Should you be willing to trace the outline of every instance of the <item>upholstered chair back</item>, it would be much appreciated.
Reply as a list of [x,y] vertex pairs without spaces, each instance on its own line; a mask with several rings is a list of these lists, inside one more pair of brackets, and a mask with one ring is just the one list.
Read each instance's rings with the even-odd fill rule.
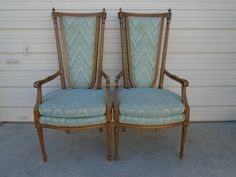
[[58,53],[61,53],[61,60],[59,55],[59,64],[61,67],[61,72],[65,72],[62,79],[66,80],[65,85],[72,88],[93,88],[95,84],[96,80],[98,80],[98,87],[101,87],[101,77],[100,72],[102,68],[103,47],[104,33],[104,27],[106,15],[105,11],[100,13],[80,14],[76,14],[53,12],[52,14],[54,21],[57,41],[59,45],[58,49]]
[[[160,56],[164,54],[165,47],[162,47],[162,35],[164,27],[168,29],[170,25],[164,25],[165,20],[169,22],[171,15],[170,13],[154,14],[137,14],[133,13],[119,12],[119,16],[121,25],[121,35],[124,35],[124,40],[120,40],[123,42],[123,52],[127,52],[127,54],[122,56],[126,58],[123,61],[123,69],[127,71],[126,79],[128,78],[129,82],[132,87],[146,87],[144,88],[154,87],[156,83],[158,77],[160,65]],[[165,62],[165,55],[162,62]]]

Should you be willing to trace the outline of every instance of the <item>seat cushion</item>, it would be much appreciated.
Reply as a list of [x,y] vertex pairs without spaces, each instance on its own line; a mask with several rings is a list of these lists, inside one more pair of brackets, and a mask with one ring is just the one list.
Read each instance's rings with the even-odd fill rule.
[[165,89],[147,88],[132,88],[130,89],[124,89],[120,90],[119,94],[120,108],[120,115],[123,116],[139,117],[152,118],[166,117],[176,115],[182,114],[184,112],[185,108],[180,96],[179,95],[175,93]]
[[119,120],[121,123],[132,124],[149,125],[160,125],[174,123],[180,122],[184,121],[184,114],[177,114],[179,115],[175,115],[164,117],[153,118],[151,117],[139,117],[125,116],[121,116],[120,115]]
[[56,117],[44,116],[40,116],[40,118],[39,120],[41,124],[45,124],[57,126],[83,126],[92,125],[101,124],[106,122],[106,116],[102,116],[88,117],[68,118],[69,117],[65,118],[61,117],[62,118]]
[[39,111],[41,116],[59,117],[64,118],[62,117],[70,118],[87,117],[100,116],[104,116],[105,114],[106,104],[105,91],[101,89],[100,90],[88,89],[58,89],[47,94],[43,97],[42,102],[39,106]]

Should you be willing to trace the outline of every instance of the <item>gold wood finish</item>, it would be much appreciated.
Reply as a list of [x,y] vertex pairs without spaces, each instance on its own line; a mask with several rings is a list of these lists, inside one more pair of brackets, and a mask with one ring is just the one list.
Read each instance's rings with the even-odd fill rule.
[[119,94],[118,96],[119,92],[119,81],[123,75],[124,78],[124,70],[123,70],[116,76],[115,81],[115,92],[114,105],[113,110],[114,126],[114,136],[115,152],[114,159],[117,160],[118,160],[119,152],[118,153],[119,147],[118,147],[119,145],[119,125],[120,127],[119,122]]
[[[99,71],[102,71],[103,56],[104,46],[104,36],[105,26],[105,22],[106,16],[105,9],[103,9],[104,15],[102,18],[101,30],[101,34],[100,39],[101,37],[100,44],[99,59]],[[100,89],[102,84],[102,76],[101,72],[98,72],[98,79],[97,88]]]
[[132,87],[135,87],[135,83],[132,76],[132,69],[131,54],[130,38],[129,27],[129,20],[128,16],[129,17],[127,13],[125,14],[124,15],[125,19],[125,23],[126,39],[127,55],[128,63],[127,61],[128,65],[128,68],[130,83]]
[[164,77],[164,73],[166,62],[167,53],[168,41],[169,34],[170,22],[172,14],[171,15],[171,11],[169,8],[169,12],[167,16],[166,29],[164,43],[164,45],[162,59],[161,70],[160,75],[159,88],[163,88]]
[[60,71],[58,71],[52,75],[45,78],[46,79],[36,81],[34,84],[34,88],[36,88],[40,87],[44,84],[54,79],[58,76],[60,75]]
[[[169,31],[171,15],[171,9],[166,13],[150,14],[132,13],[122,12],[122,9],[118,14],[118,18],[120,19],[120,23],[124,20],[126,20],[125,25],[126,23],[125,29],[126,33],[126,40],[127,44],[125,49],[125,40],[121,38],[121,43],[122,51],[122,63],[128,62],[129,68],[128,73],[129,71],[129,80],[131,84],[131,87],[136,87],[132,80],[132,68],[130,60],[129,37],[128,23],[127,19],[129,16],[152,17],[162,17],[161,25],[160,38],[162,38],[162,33],[164,26],[164,19],[166,22],[166,28],[164,36],[165,36],[163,49],[159,45],[158,51],[159,49],[159,55],[162,53],[162,57],[161,66],[159,87],[160,89],[163,87],[164,75],[181,84],[182,88],[181,94],[182,96],[182,100],[185,106],[185,110],[184,114],[185,118],[183,122],[179,122],[171,123],[160,125],[148,125],[130,124],[120,123],[119,120],[119,81],[123,75],[125,78],[125,66],[126,65],[122,64],[122,69],[120,73],[116,76],[115,83],[115,87],[114,110],[113,112],[114,116],[114,132],[115,150],[114,154],[115,156],[115,160],[118,160],[119,156],[119,132],[120,126],[122,129],[127,128],[153,129],[153,130],[164,128],[169,128],[173,127],[182,126],[182,133],[180,151],[179,157],[182,159],[184,154],[184,144],[185,146],[187,128],[189,123],[189,116],[190,110],[187,99],[186,88],[189,84],[187,80],[178,77],[172,74],[165,70],[166,59],[167,55],[167,51]],[[159,74],[158,73],[158,66],[160,55],[157,60],[155,75]],[[120,25],[121,36],[124,36],[123,27],[124,26]],[[152,82],[152,87],[154,87],[158,76],[155,76],[153,83]],[[127,59],[124,57],[126,54],[127,49]]]
[[96,80],[97,71],[97,67],[98,51],[98,47],[99,37],[98,39],[99,35],[100,23],[100,18],[98,17],[96,17],[96,26],[95,39],[94,54],[94,60],[93,67],[92,80],[90,85],[89,88],[93,88]]
[[52,10],[51,16],[52,15],[54,26],[55,35],[57,50],[58,59],[59,67],[61,81],[61,85],[62,89],[65,89],[66,88],[65,79],[63,64],[62,57],[61,47],[59,37],[58,26],[56,13],[54,7]]
[[[42,156],[42,158],[45,162],[47,159],[43,136],[43,128],[58,129],[56,130],[70,131],[85,130],[93,128],[101,128],[106,127],[107,131],[107,159],[111,161],[111,107],[110,84],[110,80],[108,75],[104,72],[102,70],[103,51],[104,35],[106,13],[104,8],[102,12],[96,13],[67,13],[55,12],[55,10],[53,7],[52,14],[53,19],[55,32],[57,49],[59,67],[59,71],[52,75],[42,80],[39,80],[34,83],[34,87],[37,88],[37,96],[36,103],[34,109],[34,118],[35,126],[37,129]],[[63,64],[61,47],[60,42],[60,38],[57,21],[59,17],[61,23],[64,16],[71,16],[80,17],[95,16],[97,19],[96,30],[95,49],[94,58],[95,62],[93,70],[94,77],[93,75],[94,80],[89,87],[93,88],[97,79],[100,84],[103,76],[106,81],[106,123],[102,124],[98,124],[89,126],[58,126],[46,124],[42,124],[39,122],[40,114],[38,109],[40,104],[42,103],[42,85],[54,79],[60,75],[61,81],[61,85],[62,89],[66,89],[65,77],[64,72]],[[98,54],[99,56],[99,62],[98,73],[97,71],[97,66]],[[97,73],[101,74],[99,77],[95,77]],[[63,33],[63,24],[61,33]],[[99,85],[98,90],[102,87]],[[65,42],[62,38],[63,44]],[[63,38],[63,34],[60,36]],[[101,23],[102,20],[102,25]],[[101,35],[100,33],[101,30]]]
[[118,13],[118,17],[120,21],[120,32],[121,42],[122,58],[122,67],[124,71],[123,76],[124,74],[123,80],[124,84],[124,88],[128,88],[128,77],[127,79],[128,75],[127,67],[126,58],[126,50],[124,44],[124,17],[122,13],[122,9],[120,7],[120,11]]

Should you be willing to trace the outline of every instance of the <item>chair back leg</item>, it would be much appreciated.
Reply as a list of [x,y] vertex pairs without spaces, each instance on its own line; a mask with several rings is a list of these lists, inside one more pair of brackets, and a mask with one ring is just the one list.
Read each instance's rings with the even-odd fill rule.
[[122,134],[126,135],[124,134],[126,134],[126,128],[124,127],[122,127]]

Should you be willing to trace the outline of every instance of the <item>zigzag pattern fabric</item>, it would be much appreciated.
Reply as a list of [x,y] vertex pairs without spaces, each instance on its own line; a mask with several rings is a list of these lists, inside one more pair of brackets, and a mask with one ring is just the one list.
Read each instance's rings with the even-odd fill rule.
[[94,59],[95,36],[96,28],[96,17],[63,17],[63,21],[66,45],[68,57],[68,61],[70,70],[70,77],[71,83],[73,88],[87,88],[91,85],[92,78]]
[[131,56],[132,72],[133,80],[137,88],[138,87],[151,87],[154,78],[155,68],[157,56],[157,52],[160,30],[160,28],[161,18],[157,17],[134,17],[130,16],[128,20],[129,20],[130,41],[131,51]]

